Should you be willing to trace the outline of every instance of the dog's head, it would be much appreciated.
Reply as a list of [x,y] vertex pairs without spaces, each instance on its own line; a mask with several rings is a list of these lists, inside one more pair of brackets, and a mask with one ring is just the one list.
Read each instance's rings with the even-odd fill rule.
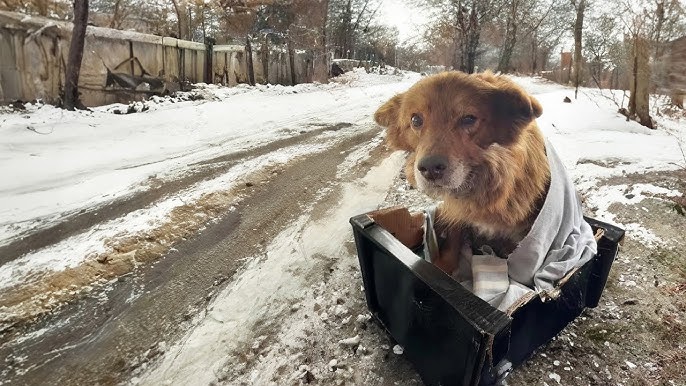
[[460,72],[447,72],[422,79],[405,92],[395,96],[380,107],[374,115],[376,122],[387,129],[387,141],[392,148],[412,152],[406,170],[410,182],[429,195],[437,197],[458,196],[474,193],[475,183],[482,174],[495,175],[485,170],[490,151],[516,146],[522,131],[541,115],[542,111],[540,104],[509,79],[488,73],[468,75]]

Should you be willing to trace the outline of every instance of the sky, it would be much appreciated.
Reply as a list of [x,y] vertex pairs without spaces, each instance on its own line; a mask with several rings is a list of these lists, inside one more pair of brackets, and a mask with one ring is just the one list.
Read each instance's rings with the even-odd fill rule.
[[427,12],[416,6],[408,5],[406,0],[382,0],[382,4],[380,10],[380,20],[385,24],[397,27],[399,32],[399,41],[404,42],[413,38],[421,35],[423,25],[427,23],[429,19]]

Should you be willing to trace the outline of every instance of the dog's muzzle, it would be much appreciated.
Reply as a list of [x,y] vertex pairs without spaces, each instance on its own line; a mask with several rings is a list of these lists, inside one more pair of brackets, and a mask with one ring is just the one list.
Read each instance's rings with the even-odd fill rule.
[[417,183],[419,189],[429,195],[458,194],[465,188],[465,183],[469,174],[469,170],[464,163],[448,159],[448,157],[440,155],[429,155],[416,161],[415,167],[419,174],[416,179]]

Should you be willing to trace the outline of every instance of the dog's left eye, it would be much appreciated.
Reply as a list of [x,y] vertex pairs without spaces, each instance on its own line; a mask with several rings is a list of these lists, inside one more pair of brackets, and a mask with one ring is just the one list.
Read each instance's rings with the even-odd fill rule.
[[411,118],[411,123],[412,127],[416,128],[420,128],[423,124],[423,120],[421,116],[418,114],[413,114]]
[[476,117],[472,115],[467,115],[460,118],[459,122],[461,126],[470,126],[477,122],[477,117]]

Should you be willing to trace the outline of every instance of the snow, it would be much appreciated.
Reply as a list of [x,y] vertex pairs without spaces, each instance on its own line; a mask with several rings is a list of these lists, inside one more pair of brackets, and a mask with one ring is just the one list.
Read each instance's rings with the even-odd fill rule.
[[[578,99],[574,100],[574,89],[554,84],[538,78],[523,78],[517,77],[516,81],[534,94],[543,107],[543,114],[537,121],[545,136],[552,142],[576,184],[578,189],[584,191],[590,189],[600,179],[630,173],[638,173],[647,171],[670,170],[686,167],[686,162],[681,153],[678,137],[662,130],[651,130],[634,121],[626,121],[625,117],[617,112],[618,108],[612,98],[613,93],[607,90],[581,89]],[[686,136],[686,128],[684,123],[668,119],[662,119],[672,130]],[[572,98],[572,103],[562,103],[565,96]]]
[[[401,155],[397,153],[377,167],[371,169],[363,179],[344,185],[340,206],[334,208],[321,219],[313,219],[307,211],[276,237],[267,248],[265,254],[251,259],[241,275],[218,296],[208,309],[207,316],[183,338],[165,354],[162,363],[141,379],[141,384],[158,385],[170,380],[182,384],[209,384],[221,369],[229,355],[239,349],[259,321],[282,320],[277,317],[289,309],[289,304],[299,299],[303,288],[308,287],[304,281],[309,271],[315,264],[318,255],[333,259],[346,256],[344,243],[348,236],[348,219],[353,215],[374,209],[384,199],[387,189],[403,161]],[[287,319],[293,326],[282,326],[281,330],[295,337],[304,336],[308,333],[298,321]],[[254,379],[256,385],[267,381],[269,377]],[[297,338],[291,338],[293,343],[297,344]]]
[[614,223],[624,228],[627,232],[628,237],[636,239],[649,246],[653,246],[657,245],[662,241],[659,237],[649,230],[639,224],[633,223],[622,224],[615,219],[615,216],[610,209],[610,206],[616,203],[627,205],[634,205],[638,204],[647,198],[654,198],[663,199],[669,197],[677,197],[682,196],[680,192],[675,190],[671,190],[647,184],[634,184],[630,186],[624,184],[616,185],[601,186],[593,189],[587,197],[587,205],[596,209],[596,217],[604,221]]
[[27,105],[27,113],[0,115],[0,177],[3,181],[0,191],[0,246],[38,228],[47,226],[69,213],[108,202],[147,188],[144,183],[149,177],[172,178],[192,163],[219,155],[247,149],[301,132],[316,129],[315,125],[366,121],[378,104],[409,85],[416,76],[397,77],[368,74],[361,75],[358,71],[328,85],[309,84],[292,87],[277,86],[241,87],[234,89],[205,85],[200,87],[201,92],[217,100],[153,104],[149,111],[126,115],[113,115],[109,112],[122,106],[107,106],[88,111],[71,112],[44,105]]
[[85,232],[75,235],[53,245],[27,254],[0,267],[0,290],[11,287],[46,271],[58,271],[79,265],[87,258],[111,249],[107,244],[107,240],[131,236],[153,228],[164,222],[174,208],[196,202],[203,196],[212,192],[229,190],[245,182],[245,176],[268,167],[283,164],[302,156],[325,150],[336,138],[330,138],[317,144],[286,147],[259,157],[245,160],[218,177],[198,183],[172,196],[118,218],[103,223],[89,229]]

